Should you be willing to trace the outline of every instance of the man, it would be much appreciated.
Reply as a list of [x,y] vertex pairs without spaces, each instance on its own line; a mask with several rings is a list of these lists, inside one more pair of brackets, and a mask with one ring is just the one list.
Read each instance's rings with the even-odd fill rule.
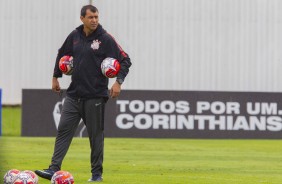
[[[127,55],[116,42],[112,36],[105,31],[99,23],[99,13],[97,8],[91,5],[87,5],[81,8],[81,20],[83,24],[70,33],[60,49],[59,49],[54,70],[52,84],[52,90],[59,93],[61,91],[58,79],[56,78],[62,77],[62,73],[59,69],[58,63],[61,57],[65,55],[71,55],[74,59],[74,66],[72,74],[72,81],[67,90],[67,95],[63,105],[58,131],[51,163],[48,169],[34,171],[39,176],[50,180],[55,172],[61,170],[61,165],[71,143],[73,136],[82,117],[86,126],[89,137],[91,152],[91,169],[92,177],[87,181],[102,181],[104,145],[104,114],[105,104],[109,96],[114,98],[119,96],[121,89],[121,85],[129,71],[131,64],[130,58]],[[119,60],[121,67],[116,80],[110,90],[110,94],[108,94],[108,79],[101,73],[101,62],[107,57],[115,58]]]

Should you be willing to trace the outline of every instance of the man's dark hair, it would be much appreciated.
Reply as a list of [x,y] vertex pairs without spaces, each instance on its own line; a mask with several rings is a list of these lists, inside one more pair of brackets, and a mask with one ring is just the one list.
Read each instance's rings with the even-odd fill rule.
[[86,12],[88,9],[92,12],[94,13],[99,11],[98,10],[95,6],[91,5],[86,5],[82,7],[81,12],[81,16],[85,17],[86,13]]

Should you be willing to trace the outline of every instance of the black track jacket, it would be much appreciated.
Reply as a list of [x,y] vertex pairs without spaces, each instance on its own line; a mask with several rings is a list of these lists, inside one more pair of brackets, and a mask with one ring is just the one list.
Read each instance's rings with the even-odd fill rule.
[[72,74],[72,81],[70,85],[67,90],[67,95],[73,98],[78,99],[87,99],[101,97],[108,97],[108,79],[102,73],[101,68],[101,64],[103,60],[107,57],[115,58],[120,62],[121,68],[116,78],[124,79],[128,73],[131,63],[129,56],[122,49],[117,43],[111,35],[104,30],[100,24],[99,24],[97,28],[93,33],[86,37],[83,31],[83,25],[81,25],[71,32],[61,47],[58,52],[54,69],[53,77],[62,77],[62,73],[59,68],[59,61],[62,56],[67,55],[73,56],[74,60],[73,61],[74,66]]

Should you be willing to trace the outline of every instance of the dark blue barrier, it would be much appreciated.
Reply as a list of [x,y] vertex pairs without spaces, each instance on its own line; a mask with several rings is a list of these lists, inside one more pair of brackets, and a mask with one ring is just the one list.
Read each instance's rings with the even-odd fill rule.
[[[105,137],[131,137],[154,138],[209,138],[214,139],[225,138],[236,138],[241,139],[245,138],[264,139],[282,139],[282,93],[250,92],[225,92],[203,91],[168,91],[136,90],[123,90],[119,97],[115,99],[109,99],[106,105],[105,114]],[[24,89],[22,103],[22,136],[56,136],[58,126],[65,97],[65,92],[61,96],[49,90]],[[83,137],[87,137],[87,131],[82,120],[80,121],[75,136]]]

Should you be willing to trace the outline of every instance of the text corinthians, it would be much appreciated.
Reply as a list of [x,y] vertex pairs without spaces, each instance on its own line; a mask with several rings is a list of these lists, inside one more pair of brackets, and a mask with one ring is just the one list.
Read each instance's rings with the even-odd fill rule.
[[139,100],[117,100],[117,104],[119,113],[116,118],[116,124],[119,129],[129,129],[133,128],[142,129],[176,129],[180,130],[184,129],[191,130],[224,130],[269,131],[282,131],[282,110],[278,110],[278,104],[274,102],[270,103],[266,102],[248,102],[244,103],[234,102],[227,102],[215,101],[211,102],[205,101],[198,101],[191,104],[187,101],[176,101],[166,100],[162,101],[146,100],[145,101]]

